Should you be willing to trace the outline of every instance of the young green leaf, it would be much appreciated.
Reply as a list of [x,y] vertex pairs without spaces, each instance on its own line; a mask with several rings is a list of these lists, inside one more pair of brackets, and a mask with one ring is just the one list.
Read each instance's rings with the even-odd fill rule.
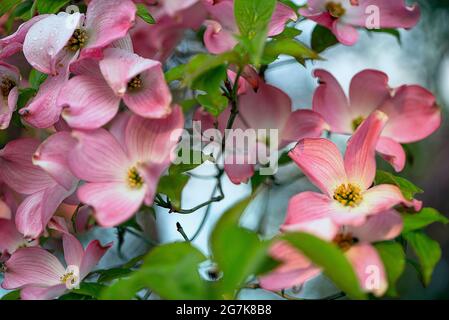
[[409,244],[413,249],[420,262],[422,276],[424,285],[429,285],[431,280],[434,269],[437,264],[441,258],[441,254],[442,254],[440,246],[437,242],[429,237],[425,234],[419,231],[414,231],[403,234],[403,237],[407,240]]
[[327,242],[309,234],[300,232],[298,233],[289,233],[280,237],[280,239],[287,241],[311,260],[313,263],[322,268],[324,274],[332,280],[335,284],[338,287],[350,297],[354,299],[365,299],[366,297],[360,286],[358,279],[350,263],[341,250],[334,244]]
[[388,289],[387,294],[391,296],[397,296],[396,283],[404,271],[405,267],[405,254],[400,244],[392,241],[382,242],[375,245],[375,247],[379,254],[381,258],[384,265],[388,280]]
[[413,199],[415,195],[419,193],[423,193],[423,190],[418,187],[411,182],[402,177],[396,176],[388,172],[378,170],[376,174],[375,181],[376,185],[383,184],[389,184],[396,185],[401,191],[406,199],[411,200]]
[[138,3],[140,4],[136,4],[137,10],[137,16],[139,17],[147,23],[150,24],[155,24],[156,22],[148,10],[147,6],[144,4]]
[[252,62],[255,66],[259,66],[263,51],[266,42],[268,31],[268,27],[276,5],[276,0],[234,0],[234,13],[236,21],[240,31],[239,41],[249,54]]
[[251,40],[259,33],[266,33],[269,24],[276,5],[276,0],[234,0],[234,15],[241,35],[247,37]]
[[190,177],[186,175],[178,174],[180,175],[169,175],[161,177],[158,187],[158,192],[164,194],[168,196],[172,205],[174,209],[181,209],[182,193],[184,188],[189,181]]
[[445,224],[449,223],[449,219],[444,216],[436,210],[432,208],[423,208],[420,212],[416,213],[406,213],[402,214],[403,221],[404,225],[403,230],[404,233],[420,229],[425,227],[433,223],[439,222]]
[[276,60],[281,54],[288,55],[293,57],[302,64],[307,60],[318,60],[322,58],[314,51],[298,40],[285,38],[271,41],[266,45],[263,57],[263,63],[268,64]]

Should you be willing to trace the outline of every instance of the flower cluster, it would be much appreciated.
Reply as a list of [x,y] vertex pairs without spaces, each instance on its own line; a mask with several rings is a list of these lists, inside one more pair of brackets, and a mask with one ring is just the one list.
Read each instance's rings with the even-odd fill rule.
[[[286,93],[265,81],[264,68],[283,54],[293,55],[302,64],[319,57],[312,49],[295,40],[296,33],[290,24],[301,15],[331,30],[341,44],[351,45],[358,41],[356,27],[365,27],[373,5],[379,10],[379,28],[411,28],[418,22],[419,7],[407,7],[402,0],[308,1],[308,6],[300,9],[279,1],[263,1],[263,11],[240,0],[91,0],[86,2],[86,10],[48,12],[38,6],[38,14],[33,13],[12,34],[0,39],[0,128],[7,138],[0,150],[0,270],[3,274],[3,289],[20,291],[21,299],[51,299],[60,297],[92,277],[91,272],[112,244],[102,245],[95,239],[84,248],[76,236],[91,224],[106,228],[118,227],[134,218],[137,212],[158,206],[180,214],[197,211],[181,209],[180,199],[186,172],[193,169],[173,165],[179,141],[184,138],[183,129],[190,127],[189,116],[202,124],[203,140],[212,141],[205,133],[211,128],[223,134],[230,130],[274,130],[277,136],[257,135],[256,143],[243,151],[226,140],[218,144],[219,152],[214,154],[217,170],[217,189],[221,194],[195,209],[220,201],[224,196],[221,181],[225,174],[233,184],[254,182],[258,177],[255,172],[266,164],[265,158],[286,150],[304,174],[321,192],[305,191],[291,198],[280,236],[275,238],[267,254],[280,261],[280,265],[259,278],[261,287],[274,291],[299,286],[322,271],[322,266],[281,236],[303,231],[338,247],[351,263],[363,290],[382,297],[388,288],[387,271],[373,243],[395,239],[403,230],[402,211],[421,211],[422,202],[405,195],[399,185],[375,183],[377,154],[391,164],[397,173],[406,167],[406,155],[402,145],[422,140],[436,131],[441,123],[441,112],[432,93],[419,85],[405,85],[398,88],[389,88],[387,75],[381,71],[364,70],[354,76],[347,96],[337,80],[326,70],[315,70],[314,75],[318,80],[311,109],[293,110],[293,102]],[[169,69],[167,62],[187,33],[197,31],[205,50],[185,64]],[[350,136],[344,158],[329,137],[334,133]],[[53,251],[49,237],[62,242],[64,265]],[[182,99],[172,92],[186,87],[192,90],[194,99]],[[368,281],[367,267],[378,270],[378,281]],[[23,56],[26,63],[13,63],[15,56]],[[218,165],[218,157],[224,157],[223,166]],[[154,289],[164,297],[164,290]],[[30,73],[26,80],[20,75]]]

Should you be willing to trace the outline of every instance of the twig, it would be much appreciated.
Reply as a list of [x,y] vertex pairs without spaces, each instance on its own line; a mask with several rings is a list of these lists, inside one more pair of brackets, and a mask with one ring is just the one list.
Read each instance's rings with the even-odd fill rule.
[[186,242],[190,242],[190,241],[183,228],[179,222],[176,223],[177,230],[182,236]]

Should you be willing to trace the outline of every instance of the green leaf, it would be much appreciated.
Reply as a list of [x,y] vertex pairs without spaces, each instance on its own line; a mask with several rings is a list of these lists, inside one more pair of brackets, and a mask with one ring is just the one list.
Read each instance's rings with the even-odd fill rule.
[[69,0],[36,0],[37,4],[37,10],[39,14],[53,14],[57,13],[65,6],[71,1]]
[[250,202],[253,197],[248,197],[239,202],[227,211],[223,215],[212,232],[211,239],[211,246],[214,261],[217,262],[219,269],[223,272],[223,276],[219,284],[220,295],[225,298],[234,298],[238,291],[250,275],[256,275],[267,270],[272,260],[267,257],[267,250],[271,242],[261,241],[256,233],[238,226],[239,219]]
[[98,298],[101,294],[101,293],[106,287],[103,285],[98,283],[94,283],[82,282],[79,289],[76,289],[72,290],[72,293],[80,295],[89,296],[89,297]]
[[302,31],[293,27],[286,27],[283,32],[271,38],[275,40],[286,39],[293,39],[302,34]]
[[185,65],[179,65],[165,72],[165,79],[167,83],[170,83],[177,80],[181,80],[183,78],[185,71]]
[[197,98],[198,101],[205,110],[212,115],[216,117],[217,117],[225,110],[229,103],[228,99],[224,96],[220,94],[206,94],[204,95],[198,95]]
[[398,296],[396,289],[396,284],[398,280],[402,274],[405,268],[405,254],[400,244],[392,241],[377,243],[375,247],[379,254],[381,258],[384,265],[388,280],[388,289],[387,294],[391,296]]
[[132,273],[132,269],[120,268],[111,268],[113,269],[103,270],[102,270],[96,273],[100,274],[100,275],[97,281],[101,283],[109,282],[118,279],[123,278],[127,276]]
[[26,88],[24,89],[19,89],[19,96],[17,104],[18,108],[20,109],[26,106],[29,101],[37,94],[37,90],[33,88]]
[[13,9],[15,6],[19,4],[22,0],[4,0],[0,1],[0,16],[1,16]]
[[181,81],[182,85],[192,87],[197,79],[205,74],[210,71],[218,67],[232,63],[233,64],[240,64],[240,56],[236,52],[232,51],[218,55],[214,55],[202,53],[195,55],[187,64],[181,65],[171,69],[165,73],[165,77],[167,82],[171,82],[177,80]]
[[4,295],[0,300],[20,300],[20,290],[14,290],[16,291],[12,291]]
[[38,90],[41,84],[47,79],[48,75],[45,74],[38,71],[34,69],[32,69],[29,75],[29,83],[32,88]]
[[12,14],[16,19],[20,19],[26,21],[32,18],[32,10],[34,3],[32,0],[27,0],[20,3],[20,4],[16,6]]
[[254,38],[257,34],[261,32],[265,32],[269,24],[276,5],[276,0],[234,0],[234,13],[236,21],[242,36],[246,36],[250,38]]
[[187,159],[184,159],[187,163],[183,163],[183,154],[181,153],[182,149],[180,151],[178,155],[179,158],[175,160],[182,162],[178,164],[173,164],[169,169],[169,174],[173,176],[185,173],[192,170],[196,168],[207,160],[213,162],[215,161],[212,156],[206,156],[203,152],[195,150],[191,148]]
[[402,233],[404,233],[412,231],[423,228],[433,223],[439,222],[445,224],[449,223],[449,219],[444,216],[435,209],[431,208],[423,208],[420,212],[416,213],[406,213],[402,214],[403,221],[404,225]]
[[292,158],[288,155],[289,153],[289,151],[282,153],[279,158],[278,163],[281,167],[281,165],[285,165],[289,164],[293,162]]
[[383,28],[385,29],[365,29],[369,32],[376,33],[383,33],[388,34],[396,38],[399,44],[403,43],[402,42],[401,39],[401,35],[398,29],[389,29]]
[[267,37],[268,27],[276,5],[276,0],[234,0],[234,13],[236,21],[240,31],[240,36],[239,38],[241,43],[248,52],[254,65],[259,66],[264,47]]
[[280,39],[271,41],[266,45],[263,58],[263,63],[268,64],[276,60],[280,54],[288,55],[293,57],[302,64],[304,64],[304,61],[310,59],[317,60],[322,58],[314,51],[301,42],[297,40],[291,39]]
[[184,188],[188,182],[190,178],[189,176],[180,174],[175,175],[170,175],[161,177],[158,187],[158,193],[162,193],[169,197],[171,203],[174,209],[180,209],[182,201],[182,193]]
[[141,269],[134,273],[128,279],[122,279],[104,290],[101,298],[107,300],[123,300],[132,299],[139,290],[147,288],[153,291],[163,299],[189,300],[206,299],[211,298],[211,289],[208,283],[201,278],[198,269],[200,263],[206,260],[206,257],[198,250],[189,243],[184,242],[163,245],[158,247],[151,251],[145,259]]
[[339,43],[339,42],[335,36],[329,29],[324,27],[320,25],[316,25],[312,33],[312,37],[311,42],[312,49],[318,53],[320,53],[324,51],[328,48],[333,46]]
[[191,86],[193,89],[200,90],[207,94],[197,96],[198,101],[208,112],[217,117],[219,115],[225,110],[229,103],[227,98],[223,94],[221,90],[222,85],[227,77],[227,67],[223,64],[209,70],[195,79],[194,80]]
[[417,193],[423,193],[423,190],[418,187],[411,182],[402,177],[396,176],[388,172],[378,170],[376,174],[375,181],[376,185],[383,184],[389,184],[396,185],[401,191],[406,199],[412,200]]
[[441,258],[441,254],[442,254],[440,246],[437,242],[429,237],[423,233],[418,231],[414,231],[403,234],[403,237],[407,240],[409,244],[413,249],[420,262],[421,271],[424,285],[430,284],[434,268]]
[[137,16],[149,24],[155,24],[156,22],[148,10],[147,6],[144,4],[136,4],[137,10]]
[[335,284],[338,287],[350,297],[354,299],[364,299],[367,297],[360,287],[358,279],[350,263],[347,259],[342,251],[334,244],[327,242],[307,233],[287,233],[280,238],[287,241],[292,245],[299,250],[315,264],[323,269],[324,274],[332,280]]

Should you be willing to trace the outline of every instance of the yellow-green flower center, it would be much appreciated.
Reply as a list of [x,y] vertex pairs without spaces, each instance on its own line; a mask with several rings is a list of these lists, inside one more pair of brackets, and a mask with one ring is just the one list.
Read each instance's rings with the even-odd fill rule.
[[67,47],[70,51],[74,51],[75,52],[84,47],[85,47],[86,44],[88,40],[88,36],[86,31],[81,29],[76,29],[71,37],[68,42]]
[[355,207],[358,206],[363,199],[362,193],[360,187],[356,185],[349,183],[347,184],[343,184],[339,186],[339,187],[335,189],[333,198],[340,203],[345,206]]
[[352,125],[353,131],[356,131],[361,124],[362,124],[365,119],[364,117],[360,116],[356,118],[352,121]]
[[136,90],[141,88],[143,84],[143,82],[140,75],[137,75],[128,82],[128,89],[132,90]]
[[71,271],[64,274],[64,275],[60,277],[60,282],[64,284],[66,284],[69,280],[72,285],[76,283],[77,279],[73,271]]
[[339,18],[344,15],[346,11],[343,7],[341,3],[331,1],[327,3],[326,4],[326,9],[332,17],[337,18]]
[[140,175],[136,167],[133,167],[128,170],[128,175],[127,179],[128,185],[131,189],[139,189],[143,186],[144,182],[143,178]]

